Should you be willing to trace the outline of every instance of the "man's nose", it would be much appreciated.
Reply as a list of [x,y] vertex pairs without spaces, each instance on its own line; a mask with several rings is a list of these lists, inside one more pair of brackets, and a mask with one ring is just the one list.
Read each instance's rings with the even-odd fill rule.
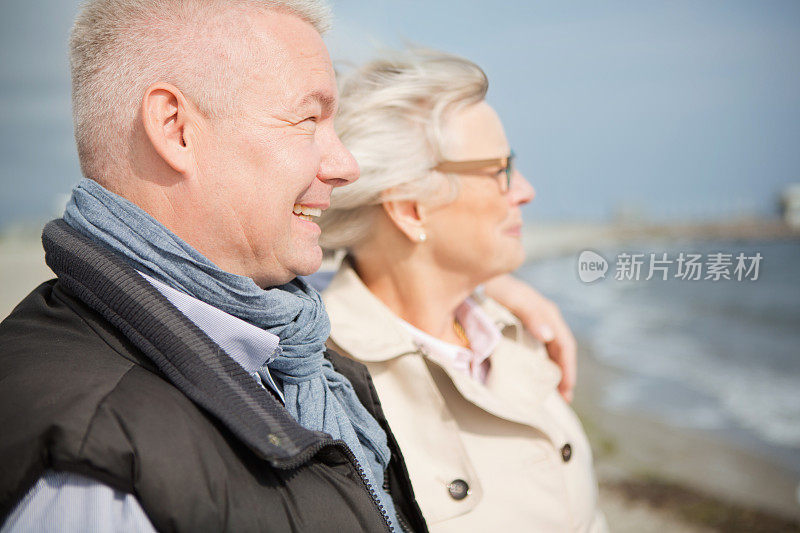
[[318,178],[323,181],[334,187],[344,186],[357,180],[360,174],[360,170],[357,162],[351,152],[346,148],[337,135],[333,134],[330,142],[325,153],[322,158]]
[[522,173],[514,169],[508,195],[509,197],[509,201],[514,205],[523,205],[532,201],[536,194],[535,190],[533,187],[522,174]]

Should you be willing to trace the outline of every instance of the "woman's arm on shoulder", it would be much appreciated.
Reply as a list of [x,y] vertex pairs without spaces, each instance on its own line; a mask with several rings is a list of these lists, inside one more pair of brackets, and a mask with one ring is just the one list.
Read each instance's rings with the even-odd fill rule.
[[572,402],[577,370],[577,346],[573,334],[564,320],[558,307],[552,302],[528,284],[510,275],[501,275],[487,282],[484,287],[486,295],[503,305],[519,318],[525,328],[537,339],[545,344],[549,357],[562,369],[562,379],[559,385],[559,391],[567,402]]

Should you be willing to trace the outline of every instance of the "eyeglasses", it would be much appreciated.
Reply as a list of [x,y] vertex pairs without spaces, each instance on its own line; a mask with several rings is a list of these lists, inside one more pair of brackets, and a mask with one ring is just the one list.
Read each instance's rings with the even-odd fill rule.
[[[442,161],[431,169],[447,173],[466,174],[485,175],[486,177],[493,177],[497,179],[502,193],[508,192],[514,170],[514,163],[515,155],[512,149],[508,157],[480,160],[458,161]],[[501,168],[496,172],[492,172],[490,176],[485,169],[498,166]]]

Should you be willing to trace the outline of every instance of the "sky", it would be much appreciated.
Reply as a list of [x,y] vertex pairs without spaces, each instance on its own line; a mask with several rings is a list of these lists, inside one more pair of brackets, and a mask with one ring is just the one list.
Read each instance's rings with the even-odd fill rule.
[[[362,62],[387,49],[413,45],[432,47],[467,57],[483,67],[491,81],[488,99],[500,115],[522,171],[537,190],[537,198],[524,210],[527,221],[603,221],[622,211],[655,220],[723,218],[743,214],[775,215],[778,196],[786,185],[800,180],[800,3],[793,0],[737,1],[561,1],[377,0],[333,0],[334,28],[326,39],[338,69]],[[72,134],[66,40],[78,4],[77,0],[4,0],[0,6],[0,226],[58,215],[69,190],[80,176]]]

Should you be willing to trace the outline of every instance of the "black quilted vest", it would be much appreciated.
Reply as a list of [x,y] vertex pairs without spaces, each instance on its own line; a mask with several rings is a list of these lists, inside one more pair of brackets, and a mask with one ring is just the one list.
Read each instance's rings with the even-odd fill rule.
[[[79,473],[136,496],[155,527],[161,531],[333,531],[388,531],[386,519],[347,446],[323,433],[310,431],[295,423],[277,399],[257,385],[243,369],[119,257],[70,228],[62,220],[48,223],[42,236],[48,264],[59,277],[36,288],[0,326],[0,522],[48,468]],[[388,434],[392,457],[385,484],[394,499],[404,529],[426,531],[400,452],[387,424],[365,367],[331,352],[327,354],[336,369],[350,379],[359,397]]]

